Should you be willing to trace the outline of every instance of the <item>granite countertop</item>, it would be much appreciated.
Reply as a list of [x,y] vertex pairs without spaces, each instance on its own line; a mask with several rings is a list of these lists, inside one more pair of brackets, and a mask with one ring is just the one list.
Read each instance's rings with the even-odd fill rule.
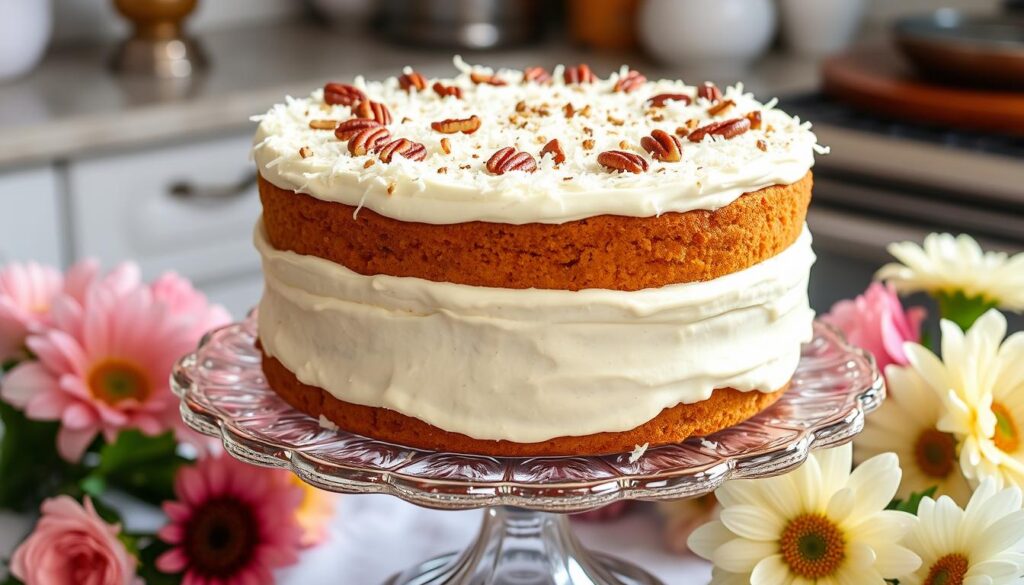
[[[56,48],[32,74],[0,85],[0,169],[106,154],[150,145],[201,138],[251,128],[250,116],[265,110],[286,95],[305,95],[328,80],[344,80],[360,73],[373,78],[397,73],[403,65],[412,64],[425,74],[452,74],[451,51],[397,46],[378,37],[372,30],[333,29],[303,22],[213,32],[200,38],[213,64],[209,70],[188,83],[119,78],[106,67],[111,46]],[[500,67],[586,62],[603,74],[627,62],[651,77],[680,77],[695,82],[704,80],[699,71],[658,66],[639,54],[582,51],[557,38],[535,46],[481,53],[464,51],[465,60]],[[813,89],[818,81],[817,63],[772,53],[751,70],[713,78],[723,84],[743,79],[747,88],[763,98]]]

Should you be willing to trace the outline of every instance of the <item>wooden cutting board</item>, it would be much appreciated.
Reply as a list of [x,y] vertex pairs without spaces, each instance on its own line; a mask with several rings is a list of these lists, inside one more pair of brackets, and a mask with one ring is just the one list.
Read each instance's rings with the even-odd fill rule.
[[860,47],[826,60],[823,71],[823,80],[825,92],[860,109],[894,118],[966,129],[991,131],[1024,136],[1024,93],[943,85],[919,75],[894,47],[883,46]]

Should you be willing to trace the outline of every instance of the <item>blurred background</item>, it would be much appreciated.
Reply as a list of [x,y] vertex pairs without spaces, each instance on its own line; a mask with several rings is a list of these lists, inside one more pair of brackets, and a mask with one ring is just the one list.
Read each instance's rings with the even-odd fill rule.
[[177,270],[239,316],[258,299],[262,282],[249,234],[258,210],[254,168],[247,156],[254,124],[248,120],[288,94],[304,96],[327,81],[393,75],[407,64],[428,75],[452,74],[452,54],[486,65],[516,67],[587,62],[602,76],[626,62],[649,76],[731,84],[740,81],[761,99],[779,96],[783,108],[813,122],[821,142],[833,149],[816,166],[816,190],[810,220],[820,258],[812,280],[813,305],[822,312],[835,300],[859,293],[876,267],[886,259],[886,242],[921,239],[928,231],[971,232],[988,248],[1016,251],[1024,247],[1024,43],[1017,3],[994,0],[241,0],[3,0],[5,17],[0,23],[0,262],[29,258],[62,266],[91,255],[110,265],[122,259],[137,259],[148,279],[167,269]]

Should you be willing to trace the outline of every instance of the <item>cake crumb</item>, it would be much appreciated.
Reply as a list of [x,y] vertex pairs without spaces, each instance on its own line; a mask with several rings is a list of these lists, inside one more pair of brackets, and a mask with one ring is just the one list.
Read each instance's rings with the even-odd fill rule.
[[387,187],[387,191],[388,195],[392,195],[394,192],[396,188],[396,184],[394,183],[389,183]]
[[319,417],[319,426],[325,430],[334,431],[338,431],[339,427],[325,416],[321,414]]
[[630,455],[629,459],[629,463],[633,464],[637,462],[645,453],[649,446],[649,443],[645,443],[642,445],[636,445]]

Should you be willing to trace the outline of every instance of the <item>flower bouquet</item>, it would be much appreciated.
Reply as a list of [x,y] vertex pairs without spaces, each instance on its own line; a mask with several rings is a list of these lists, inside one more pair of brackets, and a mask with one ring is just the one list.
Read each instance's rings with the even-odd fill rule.
[[[33,263],[8,265],[0,270],[0,509],[41,512],[34,529],[9,558],[9,582],[32,585],[152,583],[273,583],[272,569],[296,562],[300,548],[322,541],[331,508],[330,496],[305,485],[286,472],[246,466],[220,453],[218,447],[184,427],[168,380],[174,362],[195,347],[203,333],[230,320],[224,308],[212,305],[183,278],[170,272],[149,283],[143,282],[136,265],[126,263],[104,274],[95,262],[85,260],[64,273]],[[125,530],[111,491],[162,507],[167,524],[154,535]]]

